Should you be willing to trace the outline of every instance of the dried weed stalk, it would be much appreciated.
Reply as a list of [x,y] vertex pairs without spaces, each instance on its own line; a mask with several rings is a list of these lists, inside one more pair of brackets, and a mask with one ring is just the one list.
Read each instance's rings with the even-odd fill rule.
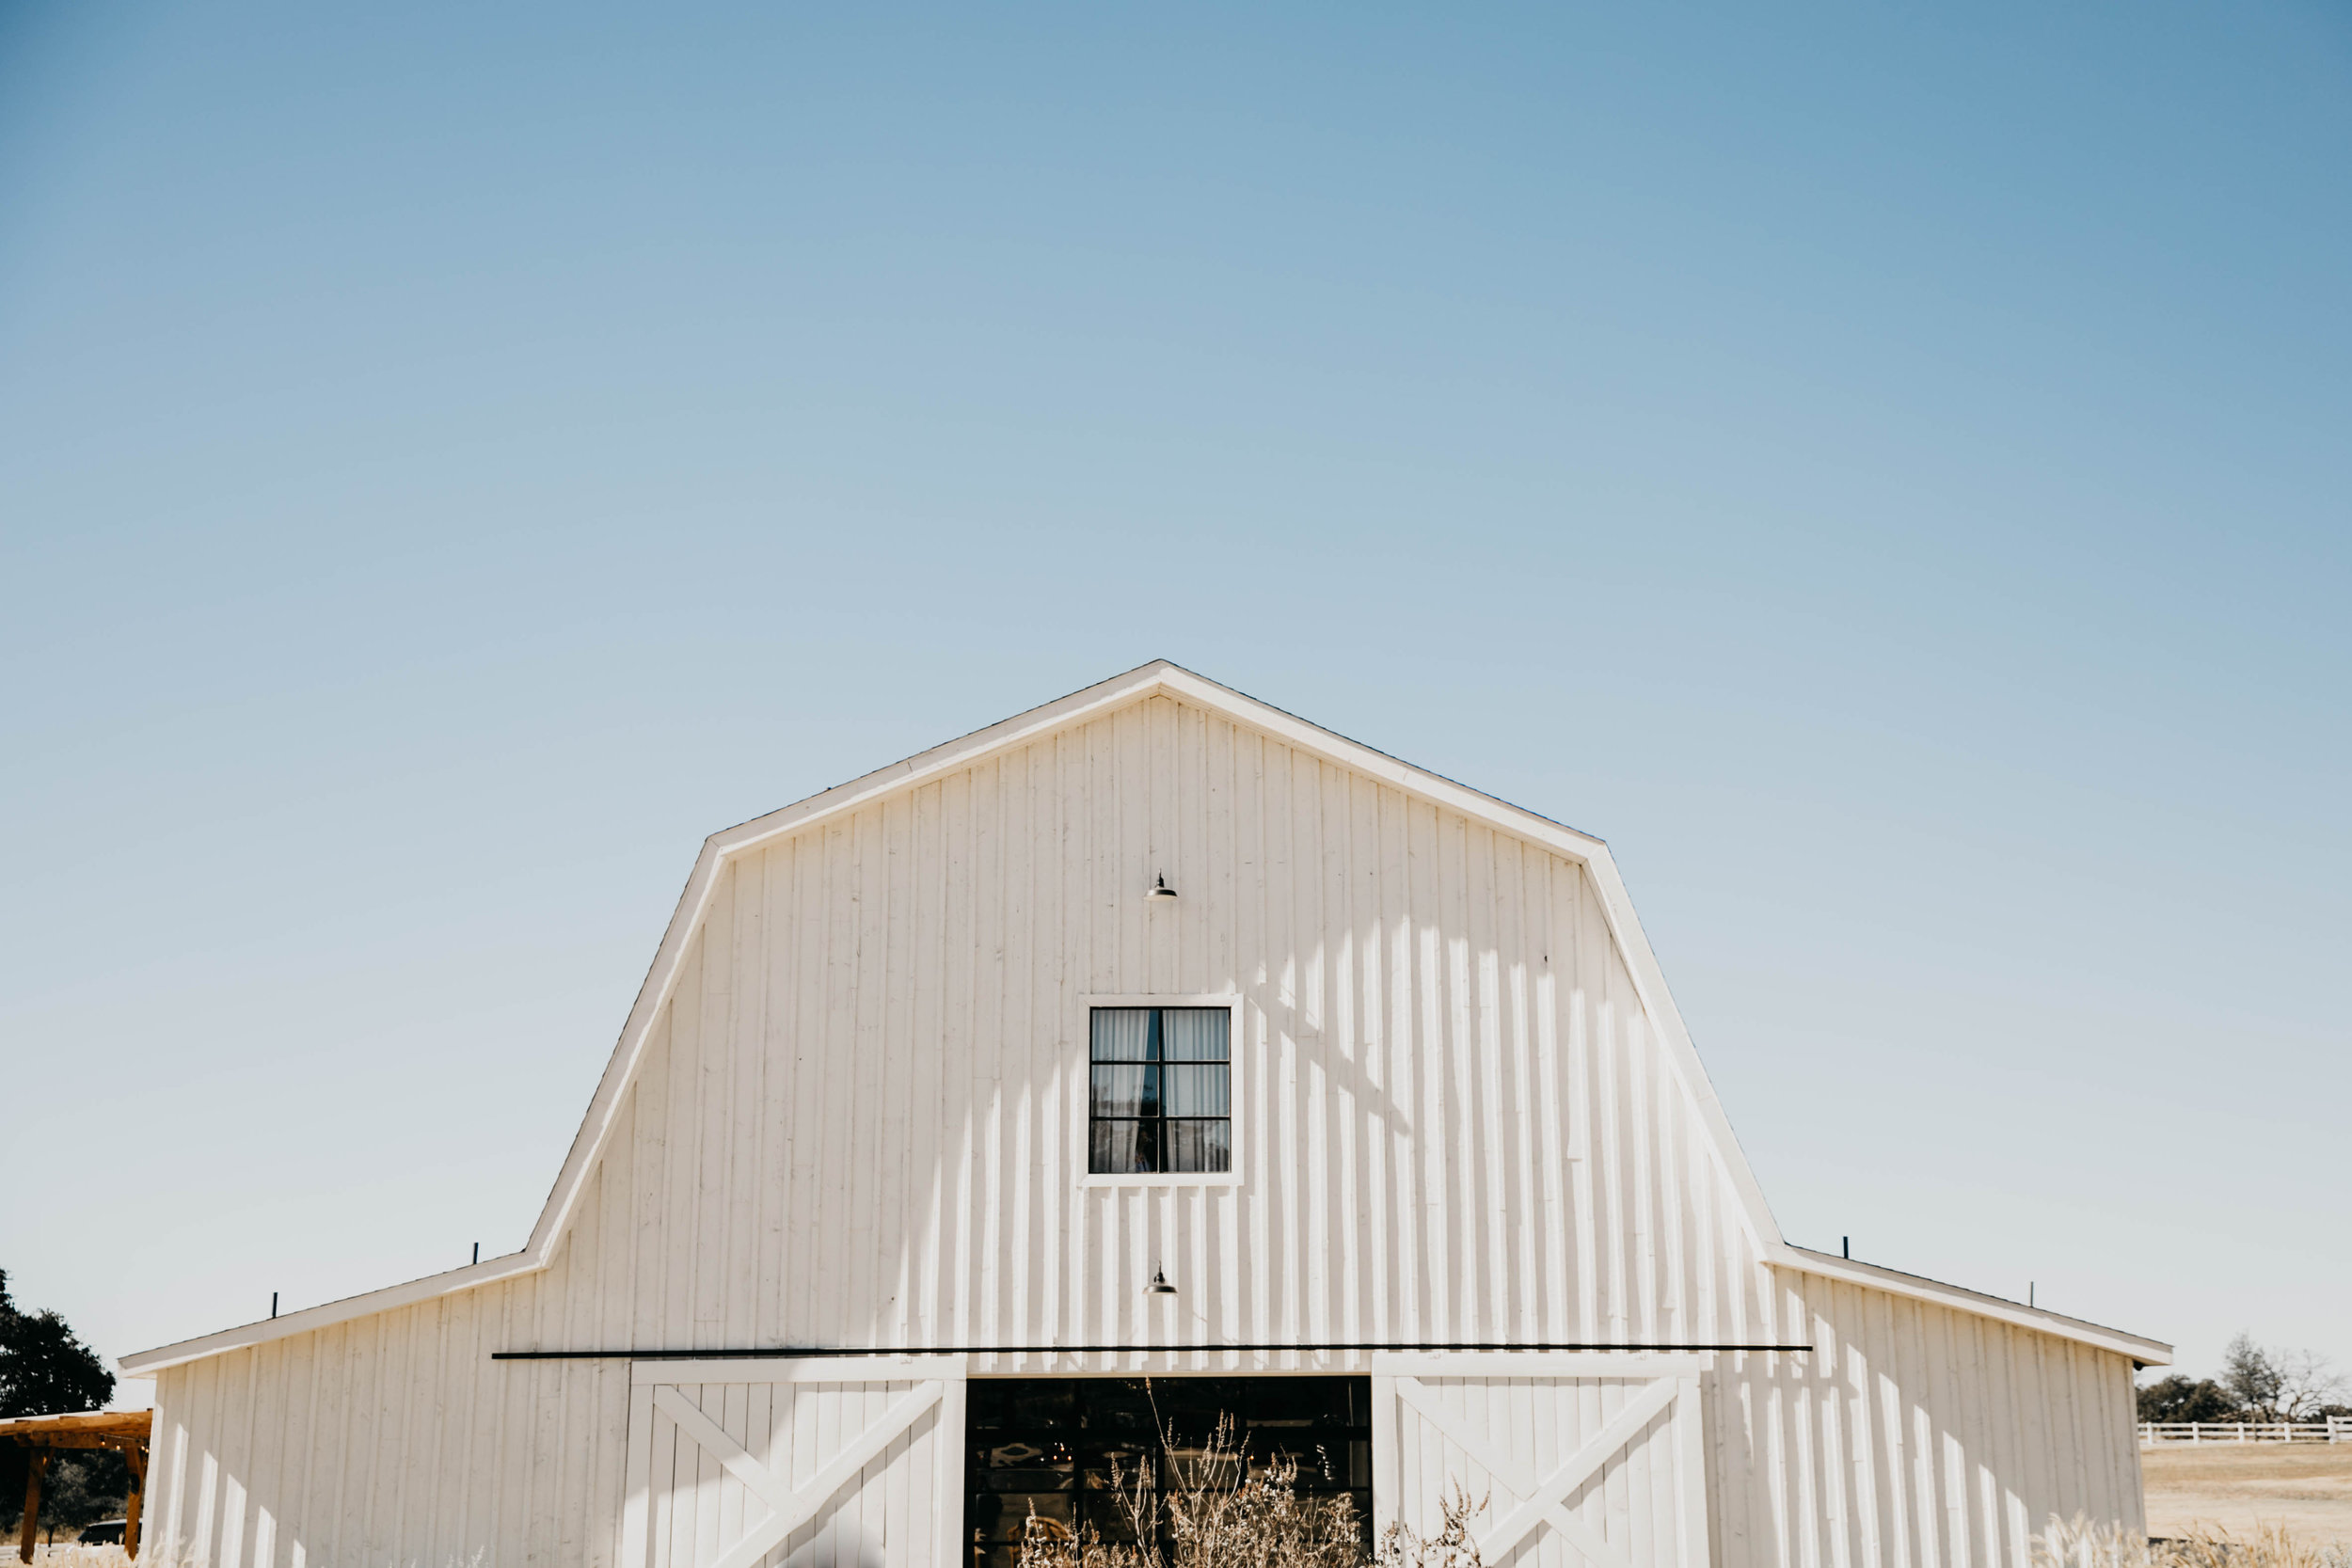
[[1403,1525],[1392,1526],[1368,1559],[1351,1499],[1298,1495],[1296,1460],[1275,1456],[1254,1469],[1232,1417],[1224,1417],[1202,1449],[1187,1454],[1164,1438],[1163,1454],[1169,1485],[1155,1491],[1144,1468],[1130,1470],[1112,1460],[1112,1487],[1133,1540],[1108,1543],[1089,1525],[1076,1530],[1031,1513],[1021,1541],[1018,1568],[1483,1568],[1468,1522],[1483,1507],[1458,1486],[1443,1503],[1444,1528],[1426,1541]]
[[1439,1501],[1442,1523],[1437,1537],[1424,1539],[1401,1521],[1391,1524],[1381,1539],[1375,1560],[1378,1568],[1483,1568],[1479,1547],[1468,1526],[1470,1519],[1486,1509],[1491,1494],[1482,1495],[1474,1503],[1462,1483],[1454,1481]]
[[2033,1568],[2352,1568],[2352,1548],[2342,1543],[2317,1544],[2296,1539],[2281,1527],[2264,1527],[2248,1538],[2233,1537],[2225,1530],[2200,1531],[2185,1537],[2153,1541],[2109,1525],[2093,1525],[2079,1513],[2072,1522],[2051,1517],[2047,1530],[2031,1542]]

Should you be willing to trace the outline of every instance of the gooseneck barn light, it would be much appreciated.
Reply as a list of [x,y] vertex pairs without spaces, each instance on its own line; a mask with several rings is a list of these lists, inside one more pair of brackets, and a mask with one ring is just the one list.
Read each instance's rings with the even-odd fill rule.
[[1147,894],[1147,898],[1172,900],[1178,897],[1177,891],[1167,884],[1164,874],[1156,877],[1154,885]]
[[1156,1268],[1153,1276],[1145,1289],[1144,1293],[1153,1295],[1172,1295],[1176,1293],[1176,1288],[1165,1280],[1164,1270]]

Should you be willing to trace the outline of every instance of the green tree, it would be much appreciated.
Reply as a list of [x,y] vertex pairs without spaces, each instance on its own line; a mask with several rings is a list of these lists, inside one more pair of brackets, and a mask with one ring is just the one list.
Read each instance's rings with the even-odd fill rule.
[[2224,1422],[2237,1418],[2238,1405],[2213,1379],[2193,1380],[2182,1374],[2172,1374],[2137,1390],[2138,1419],[2154,1422]]
[[75,1337],[61,1316],[53,1310],[27,1313],[17,1307],[8,1293],[6,1270],[0,1270],[0,1418],[89,1411],[103,1408],[113,1393],[115,1379],[97,1354]]
[[2246,1415],[2243,1418],[2274,1421],[2283,1379],[2271,1355],[2243,1330],[2226,1346],[2220,1384]]
[[2312,1351],[2288,1351],[2258,1345],[2243,1331],[2226,1347],[2220,1386],[2244,1408],[2239,1419],[2267,1421],[2306,1421],[2319,1418],[2338,1404],[2347,1389],[2346,1380],[2325,1356]]
[[[98,1520],[122,1516],[127,1504],[129,1475],[127,1464],[119,1453],[110,1449],[67,1450],[55,1454],[44,1481],[40,1523],[53,1529],[75,1529]],[[14,1510],[21,1523],[23,1492],[19,1492]]]
[[[0,1418],[81,1412],[103,1408],[113,1394],[115,1380],[96,1353],[79,1340],[56,1311],[25,1312],[8,1294],[6,1271],[0,1271]],[[120,1455],[108,1451],[61,1453],[53,1460],[44,1485],[42,1523],[56,1527],[75,1527],[118,1511],[127,1496],[128,1473]],[[21,1522],[28,1452],[15,1442],[0,1442],[0,1510]]]

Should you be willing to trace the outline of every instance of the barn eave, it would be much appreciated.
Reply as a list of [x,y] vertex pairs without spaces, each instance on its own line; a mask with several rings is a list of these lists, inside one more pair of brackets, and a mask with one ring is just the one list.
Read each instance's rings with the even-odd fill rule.
[[2143,1366],[2170,1365],[2174,1349],[2170,1344],[1934,1279],[1784,1243],[1775,1266],[1943,1306],[2125,1354]]

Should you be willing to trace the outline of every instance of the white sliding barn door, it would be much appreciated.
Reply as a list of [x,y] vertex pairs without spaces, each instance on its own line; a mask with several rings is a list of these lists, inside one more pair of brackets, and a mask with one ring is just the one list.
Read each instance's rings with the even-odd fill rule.
[[633,1369],[619,1568],[961,1568],[962,1561],[964,1374],[961,1357],[867,1357],[637,1362]]
[[1441,1526],[1440,1502],[1457,1483],[1488,1506],[1470,1523],[1486,1568],[1708,1568],[1710,1552],[1699,1386],[1708,1356],[1495,1354],[1375,1358],[1373,1368],[1375,1513],[1377,1530],[1398,1520],[1428,1538]]

